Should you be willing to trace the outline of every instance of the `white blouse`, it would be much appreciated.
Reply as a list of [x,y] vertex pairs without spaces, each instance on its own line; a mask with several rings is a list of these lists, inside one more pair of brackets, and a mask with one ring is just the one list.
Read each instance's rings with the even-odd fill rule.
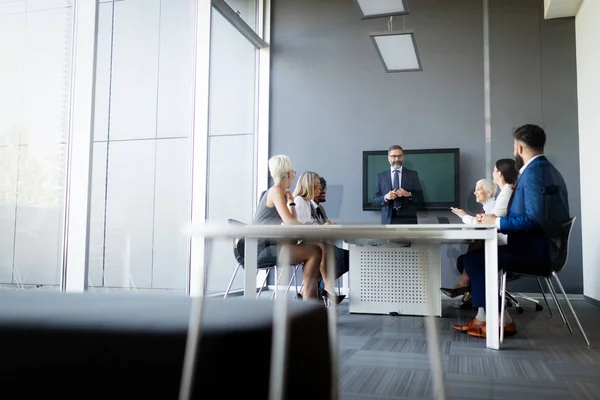
[[304,224],[312,223],[313,219],[311,211],[311,205],[309,201],[300,196],[296,196],[294,199],[296,214],[297,219],[299,223]]
[[496,199],[495,206],[492,213],[498,217],[502,217],[507,215],[508,207],[511,198],[513,193],[513,188],[509,184],[505,184],[502,188]]
[[[498,195],[496,200],[496,204],[492,213],[498,217],[502,217],[507,215],[508,210],[508,206],[513,193],[513,188],[509,184],[505,184]],[[498,245],[507,245],[507,234],[498,233]]]
[[[483,210],[484,210],[486,214],[494,214],[493,210],[495,209],[496,205],[496,199],[492,198],[489,198],[483,206]],[[470,215],[466,215],[462,217],[462,219],[463,223],[468,224],[476,224],[477,222],[475,217]]]
[[[486,214],[492,214],[498,217],[502,217],[507,215],[508,207],[513,191],[512,187],[508,184],[505,184],[502,188],[496,199],[490,199],[484,204],[483,208]],[[507,234],[498,233],[498,245],[507,245]],[[462,221],[466,224],[473,224],[477,223],[475,217],[467,215],[462,218]]]

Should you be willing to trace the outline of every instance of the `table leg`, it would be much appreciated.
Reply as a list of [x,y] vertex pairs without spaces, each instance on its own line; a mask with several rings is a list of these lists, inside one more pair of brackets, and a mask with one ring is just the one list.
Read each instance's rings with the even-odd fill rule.
[[495,233],[493,238],[485,240],[485,279],[486,285],[485,289],[486,303],[486,347],[492,349],[499,349],[499,309],[498,305],[499,301],[498,272],[498,251],[497,236]]
[[[424,276],[430,277],[427,287],[427,305],[426,330],[430,368],[432,372],[433,384],[433,398],[440,400],[446,400],[446,395],[442,356],[440,346],[440,339],[438,333],[437,321],[435,317],[440,314],[439,280],[432,279],[429,273],[430,263],[425,264],[421,264],[426,270],[423,271]],[[438,269],[441,265],[439,252],[435,253],[432,246],[428,246],[427,251],[430,254],[435,254],[438,256],[433,258]]]
[[257,239],[249,237],[245,241],[244,273],[244,297],[247,299],[256,299],[256,285],[257,263]]

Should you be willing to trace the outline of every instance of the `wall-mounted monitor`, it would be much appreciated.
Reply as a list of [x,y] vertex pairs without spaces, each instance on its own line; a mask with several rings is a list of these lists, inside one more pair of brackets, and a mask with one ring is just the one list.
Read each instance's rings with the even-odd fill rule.
[[[451,207],[460,207],[460,153],[458,148],[449,148],[447,149],[436,149],[404,150],[404,159],[403,166],[418,172],[420,182],[423,189],[424,203],[424,210],[434,210],[447,209]],[[372,201],[377,179],[377,174],[382,171],[390,169],[387,150],[377,151],[363,151],[363,202],[362,200],[363,210],[380,210],[380,207],[372,205]]]

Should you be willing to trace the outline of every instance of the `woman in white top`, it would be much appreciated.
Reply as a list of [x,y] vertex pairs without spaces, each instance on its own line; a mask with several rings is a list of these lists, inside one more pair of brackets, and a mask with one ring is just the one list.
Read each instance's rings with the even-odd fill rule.
[[[515,186],[518,175],[518,171],[515,165],[515,160],[511,159],[499,159],[495,164],[493,172],[493,186],[497,186],[501,189],[494,203],[491,211],[486,209],[487,201],[484,205],[484,212],[487,214],[492,214],[499,217],[507,215],[508,206]],[[443,293],[452,298],[464,294],[462,302],[460,307],[464,305],[470,298],[469,292],[470,280],[463,265],[462,260],[463,256],[459,256],[457,260],[457,268],[461,274],[461,280],[452,288],[441,288]],[[468,223],[477,223],[477,219],[480,217],[480,213],[474,217],[467,215],[463,210],[457,209],[451,209],[454,213],[462,218],[463,222]],[[507,245],[506,235],[502,234],[498,234],[498,241],[499,245]],[[468,252],[481,246],[481,242],[475,242],[469,246]],[[482,203],[485,196],[478,195],[477,187],[475,193],[478,202]],[[481,180],[482,186],[489,186],[490,181],[488,180]],[[483,181],[488,182],[484,184]]]
[[[476,184],[474,193],[477,202],[483,205],[483,212],[486,214],[493,214],[496,206],[496,201],[494,197],[496,190],[496,183],[488,179],[481,179]],[[451,211],[462,219],[463,223],[468,224],[476,224],[477,222],[476,217],[468,214],[462,209],[451,207]]]
[[[319,218],[316,212],[316,203],[313,202],[315,198],[320,195],[321,188],[320,177],[314,172],[308,171],[302,173],[299,177],[293,193],[296,215],[297,219],[300,224],[321,224],[324,222],[316,220]],[[317,245],[321,248],[322,254],[320,269],[321,276],[325,285],[324,291],[319,294],[323,297],[326,296],[331,299],[333,299],[338,303],[344,299],[345,295],[336,296],[333,287],[330,287],[330,283],[327,278],[327,268],[326,264],[327,258],[326,252],[327,248],[326,244],[318,241]],[[329,224],[327,221],[323,223]]]
[[308,171],[302,173],[298,178],[296,186],[293,193],[294,201],[296,204],[296,215],[297,219],[300,224],[311,224],[315,223],[315,216],[314,209],[311,203],[316,196],[320,195],[321,185],[319,176],[314,172]]

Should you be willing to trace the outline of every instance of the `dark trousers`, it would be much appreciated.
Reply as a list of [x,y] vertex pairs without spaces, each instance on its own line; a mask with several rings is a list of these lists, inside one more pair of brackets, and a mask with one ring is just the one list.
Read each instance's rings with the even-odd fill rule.
[[[516,249],[508,245],[498,247],[498,269],[513,273],[546,276],[549,274],[549,263],[545,257],[541,257],[533,252],[528,252],[521,249]],[[469,252],[461,256],[462,260],[462,264],[466,270],[471,282],[471,291],[473,306],[475,308],[481,307],[485,308],[486,304],[485,299],[485,253],[483,247]]]
[[[335,258],[335,279],[339,279],[341,276],[349,271],[349,251],[344,249],[339,248],[334,246]],[[324,290],[324,283],[322,277],[319,280],[319,287]]]
[[413,212],[407,212],[407,210],[399,209],[392,209],[392,215],[390,224],[418,224],[417,214]]

